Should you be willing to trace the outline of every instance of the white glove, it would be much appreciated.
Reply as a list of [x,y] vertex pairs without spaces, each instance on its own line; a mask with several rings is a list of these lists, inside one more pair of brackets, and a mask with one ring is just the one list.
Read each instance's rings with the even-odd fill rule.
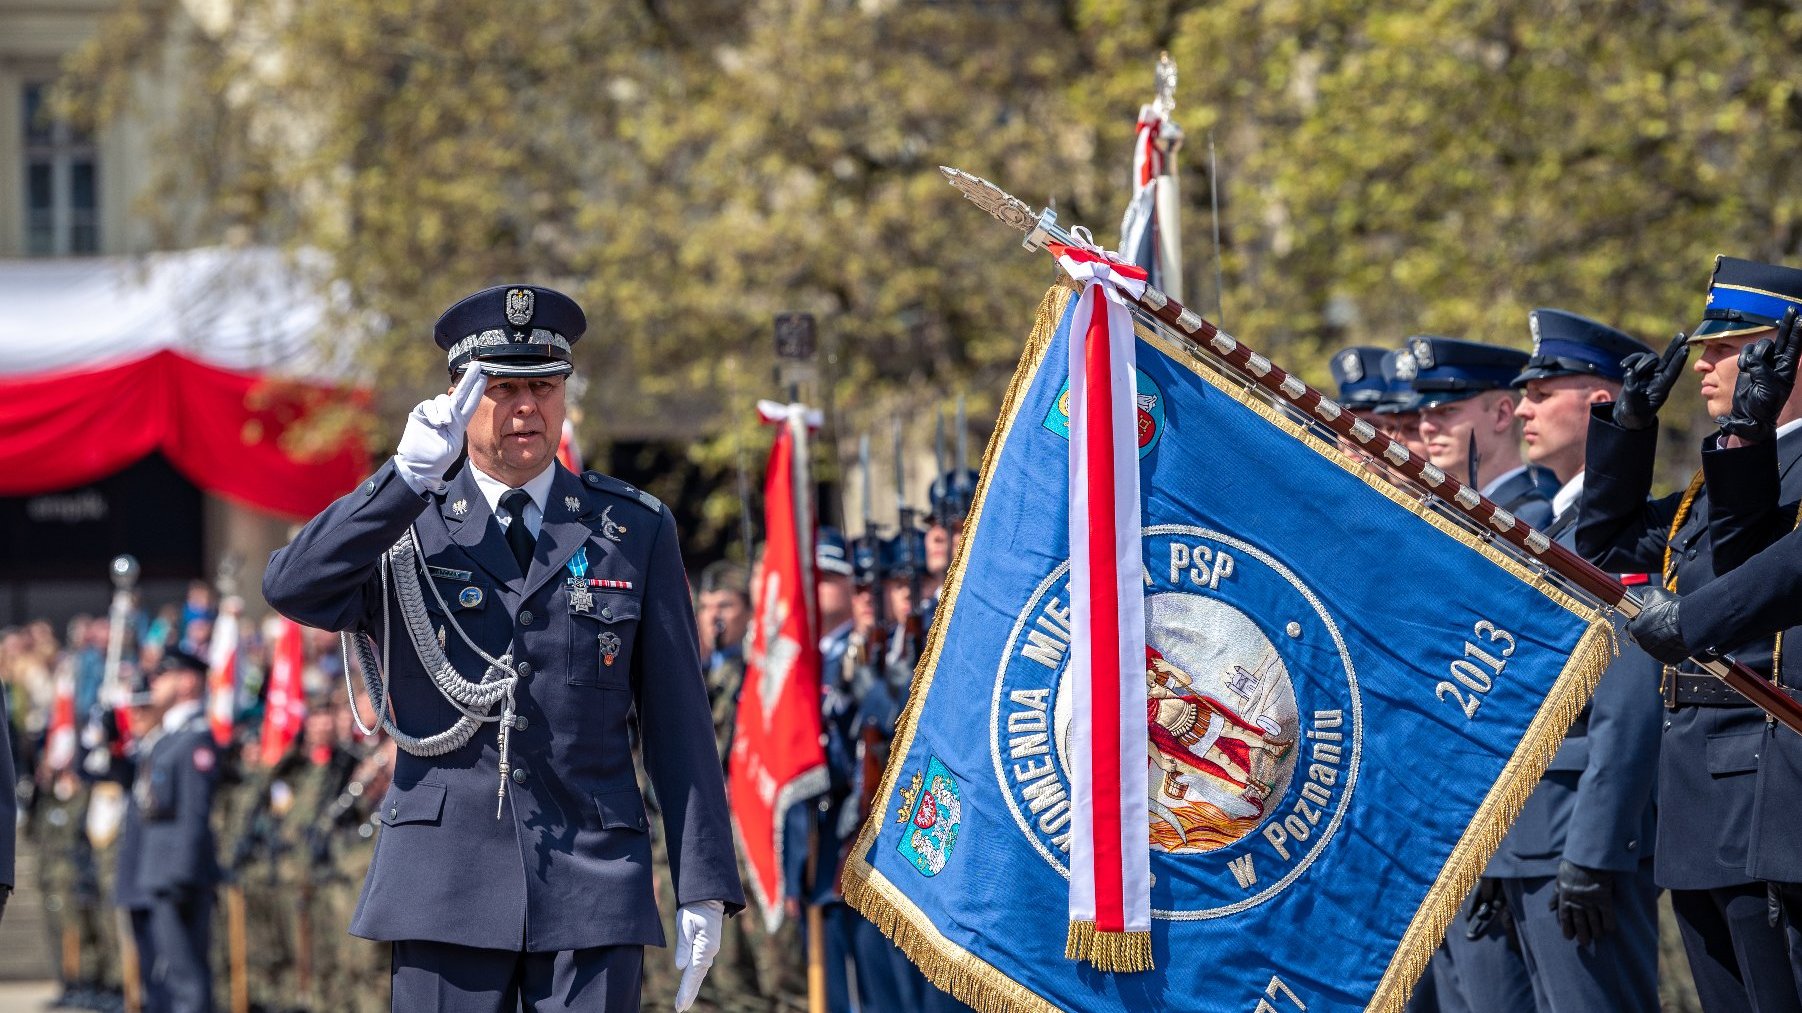
[[692,1006],[704,978],[714,961],[720,946],[725,904],[719,900],[707,900],[682,905],[677,914],[678,943],[674,955],[676,967],[682,974],[674,1002],[675,1013],[682,1013]]
[[468,366],[454,391],[420,402],[410,414],[393,460],[402,480],[416,493],[441,493],[448,487],[443,476],[462,451],[465,431],[479,404],[486,388],[485,374],[478,364]]

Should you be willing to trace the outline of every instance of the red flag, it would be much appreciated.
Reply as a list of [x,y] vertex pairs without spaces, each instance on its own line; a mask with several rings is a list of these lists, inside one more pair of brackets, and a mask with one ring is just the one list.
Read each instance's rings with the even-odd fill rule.
[[558,461],[573,474],[580,475],[584,469],[581,455],[572,421],[566,417],[562,426],[557,454]]
[[237,679],[238,613],[229,603],[222,605],[209,643],[207,713],[210,728],[216,743],[224,747],[231,741],[235,720]]
[[773,932],[782,922],[781,871],[783,816],[790,805],[824,792],[828,785],[821,736],[820,697],[821,670],[814,569],[814,519],[809,466],[807,408],[798,404],[783,406],[767,402],[759,404],[765,420],[779,425],[771,451],[765,479],[765,554],[753,590],[753,614],[728,775],[729,793],[741,846],[752,872],[750,883],[767,925]]
[[304,661],[302,628],[292,620],[279,618],[279,629],[271,648],[271,668],[266,687],[266,707],[261,739],[260,760],[266,767],[279,761],[301,729],[305,716],[305,701],[302,679]]
[[78,739],[75,719],[74,676],[72,665],[62,665],[55,676],[51,717],[46,737],[45,762],[50,769],[60,772],[71,768],[75,759]]

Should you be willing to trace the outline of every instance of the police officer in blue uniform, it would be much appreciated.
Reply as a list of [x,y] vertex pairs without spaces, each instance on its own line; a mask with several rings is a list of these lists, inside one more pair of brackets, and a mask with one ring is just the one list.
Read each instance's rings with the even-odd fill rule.
[[[1795,434],[1802,425],[1802,406],[1795,395],[1795,368],[1802,332],[1795,316],[1802,307],[1802,270],[1724,259],[1717,262],[1715,292],[1704,326],[1736,332],[1733,343],[1753,339],[1739,354],[1731,411],[1720,418],[1722,431],[1703,456],[1710,501],[1717,579],[1682,595],[1659,594],[1629,626],[1629,632],[1659,659],[1678,666],[1690,655],[1730,652],[1764,672],[1762,647],[1749,652],[1733,646],[1769,641],[1779,684],[1794,696],[1802,686],[1802,673],[1781,645],[1795,642],[1802,616],[1795,578],[1797,497],[1802,485]],[[1802,739],[1766,719],[1757,753],[1746,854],[1746,874],[1763,882],[1784,926],[1792,976],[1802,992],[1802,865],[1796,843],[1802,832]]]
[[[1706,1009],[1802,1010],[1782,929],[1772,923],[1768,880],[1802,881],[1794,834],[1802,803],[1796,779],[1770,747],[1780,738],[1761,712],[1680,657],[1663,670],[1662,689],[1666,708],[1659,768],[1655,880],[1669,892],[1699,996]],[[1593,410],[1589,430],[1588,469],[1576,540],[1581,552],[1603,568],[1657,573],[1665,589],[1682,595],[1700,591],[1742,563],[1750,553],[1733,520],[1746,498],[1729,463],[1739,450],[1721,446],[1712,435],[1704,444],[1703,468],[1685,491],[1648,503],[1657,438],[1656,414],[1683,370],[1690,345],[1700,346],[1696,366],[1709,417],[1732,419],[1741,349],[1773,332],[1786,305],[1802,297],[1802,271],[1723,258],[1717,260],[1702,323],[1691,337],[1679,334],[1662,355],[1641,354],[1628,361],[1620,400]],[[1778,483],[1784,500],[1802,499],[1802,429],[1787,424],[1777,433],[1777,407],[1771,406],[1771,430],[1765,434],[1766,480]],[[1776,645],[1767,629],[1743,639],[1712,642],[1758,670],[1770,672]],[[1793,659],[1783,659],[1785,685],[1802,685]],[[1786,419],[1802,416],[1793,403],[1780,409]],[[1674,661],[1654,645],[1647,653]]]
[[220,878],[210,817],[219,760],[202,705],[206,663],[176,648],[166,651],[150,684],[151,706],[161,711],[160,723],[139,752],[124,828],[118,892],[134,909],[134,929],[144,944],[138,957],[147,1013],[212,1013],[210,930],[214,887]]
[[1509,385],[1525,366],[1529,356],[1514,349],[1434,336],[1411,336],[1396,364],[1398,376],[1410,382],[1420,414],[1420,432],[1430,462],[1460,480],[1470,480],[1482,495],[1533,527],[1544,527],[1552,518],[1551,498],[1560,485],[1551,471],[1522,461],[1518,425],[1512,414],[1517,401]]
[[[1501,881],[1531,981],[1538,1013],[1657,1010],[1657,895],[1651,864],[1655,812],[1652,797],[1662,714],[1654,687],[1659,668],[1645,653],[1628,646],[1602,676],[1590,704],[1580,714],[1485,872]],[[1619,395],[1623,358],[1651,350],[1623,332],[1578,315],[1542,308],[1529,315],[1535,348],[1525,370],[1514,381],[1528,460],[1551,469],[1562,484],[1553,499],[1554,517],[1544,532],[1574,549],[1578,500],[1583,484],[1589,407],[1611,402]]]
[[[1412,381],[1418,370],[1410,353],[1403,348],[1384,351],[1379,359],[1384,394],[1371,410],[1375,420],[1380,420],[1382,431],[1403,443],[1412,454],[1426,457],[1426,448],[1419,431],[1420,395],[1413,389]],[[1402,376],[1404,359],[1406,376]]]
[[455,304],[438,320],[433,337],[446,352],[453,389],[414,408],[393,460],[310,523],[270,560],[263,591],[274,608],[304,624],[352,633],[367,682],[387,654],[387,683],[372,681],[374,709],[400,746],[375,854],[352,925],[353,935],[393,942],[393,1009],[494,1013],[516,1010],[621,1011],[638,1009],[644,947],[665,945],[651,881],[650,842],[627,732],[628,717],[637,718],[644,762],[661,807],[678,913],[678,1010],[688,1007],[717,951],[722,918],[744,904],[698,653],[697,633],[672,514],[656,497],[600,473],[573,474],[554,461],[572,352],[587,323],[575,301],[547,288],[518,285],[483,290]]

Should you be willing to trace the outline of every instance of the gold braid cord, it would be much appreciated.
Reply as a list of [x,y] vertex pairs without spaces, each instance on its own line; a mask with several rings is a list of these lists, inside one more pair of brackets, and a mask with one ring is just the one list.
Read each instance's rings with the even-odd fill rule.
[[[1138,324],[1138,336],[1321,455],[1589,624],[1492,789],[1482,802],[1407,927],[1367,1009],[1399,1013],[1460,906],[1533,790],[1618,649],[1613,627],[1596,607],[1569,594],[1545,575],[1387,481],[1371,463],[1342,450],[1247,391],[1243,381],[1215,368],[1188,343]],[[942,603],[926,642],[875,801],[848,859],[843,878],[844,898],[886,934],[933,983],[981,1013],[1055,1013],[1057,1006],[945,936],[906,894],[873,866],[869,860],[887,814],[895,810],[895,785],[910,752],[916,723],[931,691],[945,633],[955,613],[970,546],[978,542],[992,468],[1011,436],[1019,405],[1036,375],[1074,290],[1066,281],[1053,286],[1041,302],[1020,363],[1006,393],[994,435],[986,449],[967,530],[948,571]]]

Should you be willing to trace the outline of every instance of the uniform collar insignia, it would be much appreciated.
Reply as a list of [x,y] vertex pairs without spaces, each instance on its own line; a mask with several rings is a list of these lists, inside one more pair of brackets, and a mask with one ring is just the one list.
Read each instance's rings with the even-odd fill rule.
[[576,496],[565,496],[564,503],[567,509],[573,513],[581,510],[582,503]]
[[457,499],[451,506],[451,511],[456,517],[461,518],[467,515],[469,507],[467,499]]

